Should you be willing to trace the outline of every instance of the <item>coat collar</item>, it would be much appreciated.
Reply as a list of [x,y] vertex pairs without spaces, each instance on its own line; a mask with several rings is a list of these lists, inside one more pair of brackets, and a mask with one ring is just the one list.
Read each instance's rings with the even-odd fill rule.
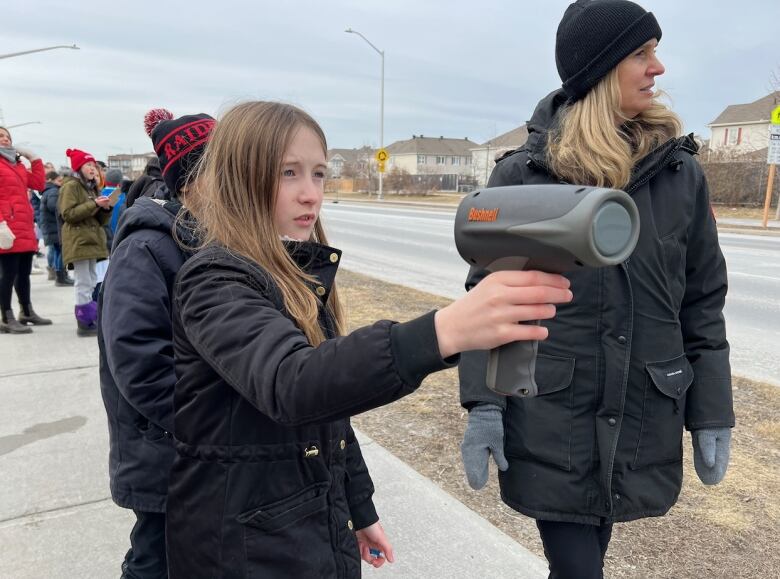
[[[529,136],[525,147],[531,160],[552,175],[546,163],[546,149],[549,130],[557,124],[559,115],[567,101],[567,97],[561,88],[549,94],[539,102],[528,124]],[[684,151],[691,155],[697,154],[698,147],[691,134],[678,138],[673,138],[659,146],[638,162],[633,169],[631,178],[625,190],[630,193],[648,181],[664,168],[676,162],[678,152]]]
[[284,245],[291,257],[302,271],[315,277],[317,281],[313,284],[308,284],[320,299],[323,304],[327,302],[335,281],[335,278],[341,258],[341,250],[311,241],[292,241],[284,240]]

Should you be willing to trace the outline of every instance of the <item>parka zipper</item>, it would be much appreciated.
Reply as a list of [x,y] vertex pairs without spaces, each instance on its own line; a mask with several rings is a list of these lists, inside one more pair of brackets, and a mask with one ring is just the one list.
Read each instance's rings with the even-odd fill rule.
[[625,192],[629,194],[647,182],[655,176],[671,162],[671,158],[679,151],[683,144],[683,140],[681,137],[667,154],[662,159],[658,164],[654,165],[653,169],[644,175],[639,181],[632,183],[626,188]]
[[629,376],[633,333],[633,292],[631,284],[628,266],[630,258],[620,265],[621,269],[625,272],[629,301],[629,311],[627,331],[628,336],[625,348],[625,359],[623,377],[621,388],[620,408],[618,416],[612,447],[610,453],[607,474],[607,499],[606,503],[609,515],[613,512],[612,478],[614,467],[614,462],[621,431],[625,408],[625,402],[627,395],[627,385]]

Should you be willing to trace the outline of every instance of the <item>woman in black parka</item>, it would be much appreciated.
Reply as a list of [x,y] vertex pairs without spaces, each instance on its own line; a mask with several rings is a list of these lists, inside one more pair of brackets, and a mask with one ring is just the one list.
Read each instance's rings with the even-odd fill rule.
[[[704,484],[716,484],[724,477],[729,457],[730,428],[734,426],[728,345],[722,311],[727,288],[726,269],[709,203],[707,183],[695,158],[697,146],[690,137],[681,137],[679,119],[654,97],[654,79],[665,71],[655,52],[662,31],[652,14],[628,0],[581,0],[570,5],[558,28],[555,59],[564,86],[540,101],[529,124],[528,144],[498,160],[488,186],[563,182],[619,188],[629,193],[639,208],[642,230],[633,255],[620,266],[581,270],[568,275],[576,298],[546,324],[552,337],[541,345],[535,373],[540,395],[534,399],[503,398],[485,387],[485,353],[464,353],[460,365],[462,404],[471,411],[461,453],[469,481],[474,489],[485,485],[489,455],[497,461],[502,498],[510,507],[536,519],[553,578],[600,578],[613,522],[665,514],[677,500],[682,480],[682,427],[692,432],[696,471]],[[478,284],[484,272],[470,271],[467,288]]]
[[[205,247],[184,265],[177,276],[174,299],[174,345],[177,380],[174,392],[176,455],[170,477],[166,527],[170,575],[173,579],[216,578],[358,578],[361,558],[377,567],[394,556],[372,503],[373,486],[348,417],[393,401],[413,392],[427,374],[453,365],[460,351],[547,334],[547,329],[516,323],[539,312],[545,320],[554,314],[553,304],[570,300],[566,278],[533,272],[501,272],[486,278],[475,291],[446,307],[406,323],[381,321],[343,336],[344,318],[334,280],[341,252],[328,246],[319,216],[327,167],[325,138],[316,122],[300,109],[280,103],[250,102],[233,107],[217,124],[199,169],[193,212],[201,229]],[[370,548],[383,552],[384,557],[372,557]]]

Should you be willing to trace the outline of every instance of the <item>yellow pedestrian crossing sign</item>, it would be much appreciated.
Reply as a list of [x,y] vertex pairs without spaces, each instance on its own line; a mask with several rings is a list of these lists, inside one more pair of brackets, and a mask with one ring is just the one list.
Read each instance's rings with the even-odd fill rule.
[[389,157],[389,155],[386,149],[382,148],[376,152],[375,157],[378,162],[382,163],[386,161]]
[[771,123],[774,125],[780,125],[780,106],[778,106],[772,111],[771,116]]
[[379,161],[378,164],[378,170],[380,173],[384,173],[385,171],[385,161]]

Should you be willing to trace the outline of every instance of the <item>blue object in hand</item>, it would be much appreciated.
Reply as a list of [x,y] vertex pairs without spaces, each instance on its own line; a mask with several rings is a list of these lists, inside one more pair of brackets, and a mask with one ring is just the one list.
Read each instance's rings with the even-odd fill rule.
[[369,552],[374,558],[378,558],[383,557],[383,555],[380,550],[372,548],[371,549],[370,547]]

